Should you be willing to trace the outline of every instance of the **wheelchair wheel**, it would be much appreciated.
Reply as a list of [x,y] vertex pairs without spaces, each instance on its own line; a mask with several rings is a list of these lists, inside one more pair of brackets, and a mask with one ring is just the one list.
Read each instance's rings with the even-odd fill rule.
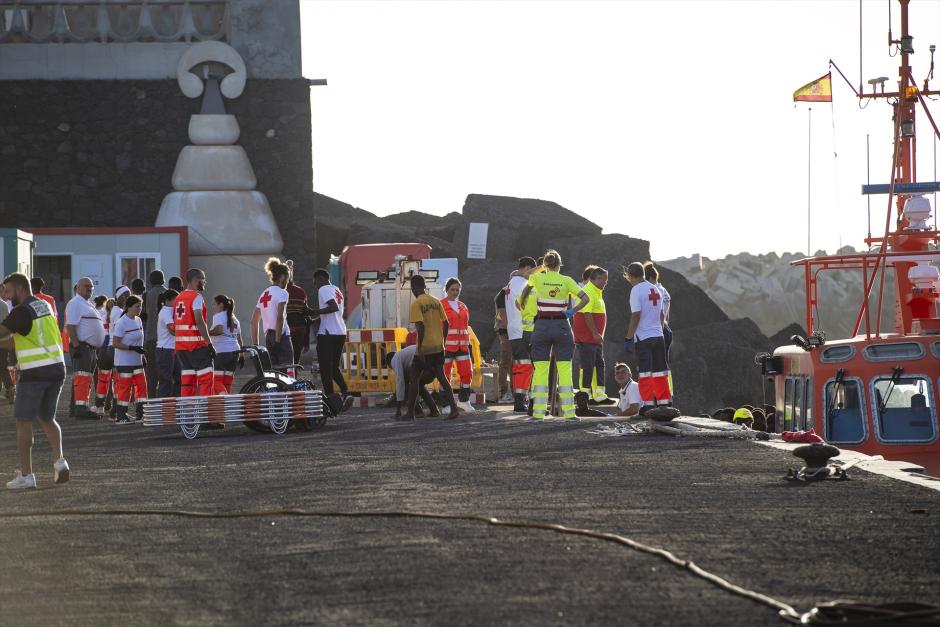
[[[252,379],[241,388],[240,393],[246,394],[276,391],[287,391],[290,385],[276,377],[265,376]],[[257,432],[267,433],[272,431],[278,434],[283,434],[291,421],[288,419],[276,419],[268,421],[247,421],[244,423],[246,427]]]

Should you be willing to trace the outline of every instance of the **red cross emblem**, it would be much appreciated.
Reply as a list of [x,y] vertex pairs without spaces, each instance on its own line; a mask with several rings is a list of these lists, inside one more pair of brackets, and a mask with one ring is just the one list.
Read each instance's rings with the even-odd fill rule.
[[183,304],[184,303],[179,303],[177,306],[175,311],[177,319],[182,319],[185,313],[185,308]]
[[648,299],[652,302],[654,306],[657,306],[660,299],[662,295],[654,288],[650,288]]
[[338,305],[341,305],[343,301],[343,295],[340,290],[336,289],[335,292],[335,300]]
[[272,300],[272,297],[270,293],[266,290],[262,296],[259,300],[259,301],[265,309],[266,308],[268,303]]

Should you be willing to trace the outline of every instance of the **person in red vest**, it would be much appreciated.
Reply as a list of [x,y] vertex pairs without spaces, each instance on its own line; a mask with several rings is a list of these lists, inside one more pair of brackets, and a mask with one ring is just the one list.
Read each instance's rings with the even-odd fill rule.
[[464,411],[472,412],[476,410],[469,401],[471,383],[473,375],[470,348],[469,310],[465,304],[458,299],[462,286],[461,282],[456,278],[450,278],[445,285],[446,297],[440,301],[448,323],[448,329],[444,345],[445,351],[444,372],[449,378],[452,366],[455,362],[461,384],[458,396],[457,406]]
[[210,396],[213,392],[214,379],[213,372],[213,360],[216,355],[211,343],[207,322],[207,308],[203,296],[206,285],[206,275],[201,269],[193,268],[187,271],[187,289],[178,295],[174,302],[175,350],[181,364],[181,396]]
[[45,284],[43,279],[40,277],[32,277],[30,282],[34,297],[44,300],[50,305],[53,317],[57,319],[57,311],[54,297],[50,295],[43,293],[42,290]]

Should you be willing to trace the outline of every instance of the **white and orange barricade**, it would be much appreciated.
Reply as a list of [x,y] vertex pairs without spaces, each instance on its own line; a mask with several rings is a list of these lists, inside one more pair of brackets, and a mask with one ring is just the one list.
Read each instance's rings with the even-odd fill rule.
[[292,420],[302,420],[310,422],[321,422],[325,416],[322,391],[305,389],[244,394],[231,394],[200,397],[176,397],[145,399],[139,400],[143,407],[143,425],[151,427],[179,427],[187,439],[195,438],[201,425],[213,423],[237,423],[260,422],[277,434],[284,434]]

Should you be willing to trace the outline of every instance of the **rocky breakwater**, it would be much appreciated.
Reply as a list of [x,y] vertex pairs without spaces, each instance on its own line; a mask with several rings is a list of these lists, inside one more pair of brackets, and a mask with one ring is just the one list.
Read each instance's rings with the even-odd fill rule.
[[[699,287],[732,318],[746,317],[752,319],[765,334],[769,336],[792,324],[805,325],[805,285],[803,268],[790,265],[806,256],[799,253],[790,253],[757,255],[742,253],[714,260],[696,255],[661,262],[662,265],[682,274],[692,283]],[[851,336],[856,315],[862,301],[863,285],[860,271],[822,271],[818,276],[817,291],[820,296],[817,313],[817,326],[826,332],[828,339],[839,339]],[[882,330],[890,330],[893,324],[893,303],[894,283],[890,271],[885,280],[885,300],[882,313]],[[848,254],[856,252],[852,247],[843,247],[838,254]],[[825,251],[817,251],[816,256],[826,255]]]
[[[626,263],[650,259],[649,242],[620,234],[604,234],[600,227],[556,203],[541,200],[471,194],[467,198],[461,213],[452,212],[442,217],[412,211],[381,217],[317,193],[314,199],[317,235],[317,264],[323,265],[347,244],[418,241],[432,245],[434,257],[457,257],[464,289],[462,298],[471,310],[471,323],[489,357],[496,357],[498,344],[493,328],[493,300],[498,290],[505,286],[519,256],[538,256],[548,248],[560,250],[567,274],[579,279],[582,268],[592,262],[608,269],[612,275],[605,295],[609,319],[606,344],[608,394],[617,394],[612,375],[613,364],[626,358],[622,343],[627,330],[629,285],[620,274]],[[672,360],[677,405],[686,413],[710,412],[720,407],[758,401],[762,398],[761,378],[753,360],[755,354],[771,348],[771,342],[750,319],[730,319],[702,289],[687,280],[681,273],[663,267],[661,280],[673,296],[672,327],[675,333]],[[486,260],[466,258],[469,223],[482,222],[489,223]]]

